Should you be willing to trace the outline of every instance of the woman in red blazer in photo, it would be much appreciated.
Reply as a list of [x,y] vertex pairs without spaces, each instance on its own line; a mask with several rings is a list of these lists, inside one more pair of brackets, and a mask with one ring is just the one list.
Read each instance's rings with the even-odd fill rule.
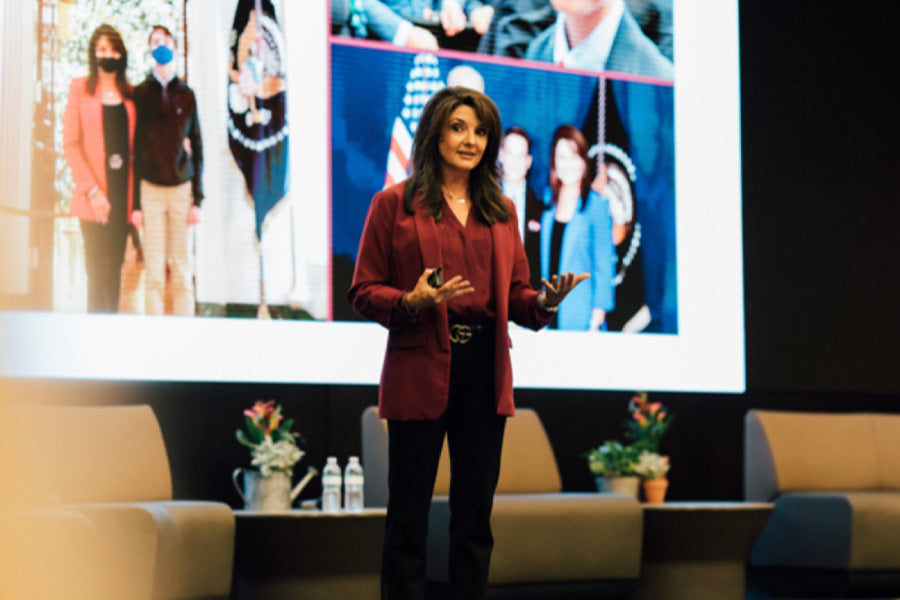
[[118,311],[120,282],[133,195],[132,150],[135,121],[135,107],[130,97],[131,91],[126,79],[127,51],[121,36],[112,26],[102,24],[92,33],[88,49],[89,76],[72,80],[63,121],[63,149],[75,183],[70,212],[81,220],[88,285],[88,311],[113,313]]
[[485,94],[463,87],[448,87],[436,93],[423,109],[413,144],[413,172],[409,179],[374,195],[365,223],[349,297],[354,311],[390,329],[379,389],[379,411],[389,426],[389,496],[382,564],[382,599],[424,599],[428,513],[443,440],[447,434],[451,464],[450,582],[452,597],[476,600],[484,597],[492,544],[490,514],[498,477],[505,419],[514,411],[508,320],[536,330],[546,325],[562,299],[589,274],[552,276],[539,293],[530,287],[528,266],[512,202],[501,194],[497,157],[503,129],[497,108]]

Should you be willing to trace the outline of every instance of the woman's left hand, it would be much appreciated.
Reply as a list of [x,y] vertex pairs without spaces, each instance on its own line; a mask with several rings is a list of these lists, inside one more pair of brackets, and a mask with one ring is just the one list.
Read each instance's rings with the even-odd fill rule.
[[583,273],[576,275],[572,272],[560,274],[560,276],[552,275],[549,282],[543,278],[541,280],[544,287],[541,293],[543,305],[547,308],[553,308],[559,305],[572,289],[574,289],[579,283],[591,277],[589,273]]

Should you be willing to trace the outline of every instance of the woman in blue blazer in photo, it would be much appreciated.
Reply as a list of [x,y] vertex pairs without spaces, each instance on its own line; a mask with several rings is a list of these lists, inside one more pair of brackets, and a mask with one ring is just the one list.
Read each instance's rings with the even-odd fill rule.
[[582,132],[570,125],[561,125],[554,134],[550,167],[550,186],[545,201],[550,207],[543,213],[541,231],[541,271],[543,277],[560,272],[590,273],[591,277],[585,284],[571,291],[565,305],[561,306],[551,327],[563,330],[592,331],[606,330],[605,315],[614,308],[613,272],[616,255],[612,239],[612,224],[607,200],[591,186],[588,165],[588,147]]

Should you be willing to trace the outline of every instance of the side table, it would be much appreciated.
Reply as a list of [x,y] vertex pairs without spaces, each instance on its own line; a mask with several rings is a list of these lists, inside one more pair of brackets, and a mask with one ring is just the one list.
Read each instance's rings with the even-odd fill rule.
[[712,597],[718,600],[744,600],[746,596],[746,562],[752,547],[773,509],[773,504],[748,502],[666,502],[662,504],[644,504],[642,564],[637,589],[632,597],[636,600],[693,600]]
[[233,600],[270,600],[289,598],[300,600],[320,600],[342,598],[377,600],[380,596],[380,574],[381,552],[386,509],[372,508],[359,513],[342,512],[335,514],[325,514],[318,510],[297,510],[270,512],[235,510],[236,522],[234,576],[231,596]]

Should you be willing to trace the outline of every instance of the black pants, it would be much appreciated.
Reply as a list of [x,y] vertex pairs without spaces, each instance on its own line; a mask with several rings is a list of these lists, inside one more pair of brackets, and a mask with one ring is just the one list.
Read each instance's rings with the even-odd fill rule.
[[441,418],[431,421],[389,421],[389,496],[382,564],[382,600],[421,600],[425,599],[426,555],[428,516],[444,435],[446,431],[451,462],[449,571],[451,595],[453,599],[478,600],[484,598],[493,541],[490,525],[490,518],[499,472],[505,417],[497,415],[494,388],[494,348],[492,335],[473,338],[468,344],[453,344],[448,408]]
[[124,214],[118,214],[113,210],[107,224],[103,224],[82,220],[81,224],[84,244],[88,291],[88,311],[92,313],[117,313],[120,293],[121,274],[128,231]]

